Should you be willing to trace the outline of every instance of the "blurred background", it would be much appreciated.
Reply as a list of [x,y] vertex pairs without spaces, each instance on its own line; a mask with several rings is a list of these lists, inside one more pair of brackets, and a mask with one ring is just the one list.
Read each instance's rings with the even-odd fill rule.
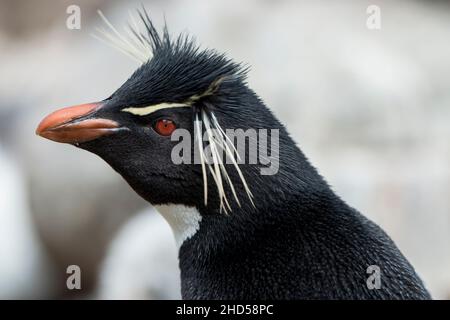
[[[415,267],[435,298],[450,299],[450,1],[401,0],[395,1],[356,0],[336,1],[260,0],[120,1],[92,0],[64,1],[42,0],[0,0],[0,298],[37,298],[128,299],[180,298],[176,248],[169,228],[150,206],[138,197],[118,175],[96,156],[69,146],[54,143],[35,136],[34,131],[42,117],[59,107],[105,99],[138,67],[136,63],[90,36],[102,23],[95,10],[101,9],[115,26],[124,26],[130,11],[144,4],[158,27],[162,25],[165,14],[171,33],[187,31],[204,47],[214,48],[250,65],[249,83],[287,127],[302,149],[340,196],[384,228]],[[80,266],[82,274],[82,290],[67,290],[67,267],[74,264]],[[81,8],[81,30],[71,30],[66,27],[67,7],[74,4]],[[381,11],[381,30],[371,30],[366,27],[368,5],[377,5]]]

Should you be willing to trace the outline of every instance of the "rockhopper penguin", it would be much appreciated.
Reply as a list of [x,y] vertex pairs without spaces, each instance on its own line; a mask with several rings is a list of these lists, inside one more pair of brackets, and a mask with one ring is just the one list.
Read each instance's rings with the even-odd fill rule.
[[[296,145],[284,127],[245,82],[246,69],[213,50],[201,50],[188,36],[170,37],[166,28],[159,34],[145,11],[140,10],[138,19],[132,19],[126,36],[119,33],[100,12],[109,29],[99,29],[105,40],[142,64],[116,92],[103,101],[61,109],[47,116],[38,126],[37,134],[54,141],[68,143],[97,154],[121,174],[134,190],[158,209],[171,226],[178,244],[183,298],[188,299],[430,299],[429,294],[413,268],[385,232],[348,205],[334,193]],[[260,174],[264,156],[256,163],[249,161],[251,150],[236,150],[237,137],[229,138],[227,134],[230,129],[243,132],[267,130],[266,140],[276,136],[276,146],[268,142],[266,155],[278,158],[277,170],[272,174]],[[180,141],[173,136],[178,133],[189,133],[190,152],[181,152],[184,160],[197,157],[201,161],[174,161],[173,154]],[[374,287],[368,283],[370,265],[379,268],[379,284]],[[228,161],[223,161],[218,157],[224,154]],[[258,149],[264,145],[259,139]]]

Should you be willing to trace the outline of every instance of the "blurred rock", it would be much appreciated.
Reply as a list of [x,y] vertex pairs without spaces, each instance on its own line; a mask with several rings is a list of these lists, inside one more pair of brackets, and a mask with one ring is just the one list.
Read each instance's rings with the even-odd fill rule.
[[153,209],[146,209],[136,215],[125,225],[121,229],[109,247],[102,267],[99,273],[99,287],[95,298],[102,299],[181,299],[180,276],[178,265],[178,252],[172,232],[166,221]]
[[42,245],[29,209],[25,182],[21,172],[14,158],[9,155],[0,142],[0,258],[0,299],[31,299],[51,297],[53,293],[53,283],[54,269]]

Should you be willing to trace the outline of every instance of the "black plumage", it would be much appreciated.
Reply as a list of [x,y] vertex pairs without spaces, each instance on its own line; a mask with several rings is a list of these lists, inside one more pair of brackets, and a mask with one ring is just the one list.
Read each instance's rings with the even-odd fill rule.
[[[185,35],[172,41],[166,28],[161,38],[144,11],[141,16],[147,29],[145,33],[134,31],[152,47],[152,57],[146,62],[109,98],[102,102],[102,108],[87,116],[114,120],[126,129],[96,139],[80,142],[78,146],[99,155],[124,177],[137,193],[153,204],[180,204],[197,208],[202,217],[198,231],[181,245],[179,253],[183,298],[190,299],[428,299],[430,296],[412,267],[383,230],[349,206],[335,194],[299,149],[284,127],[245,82],[246,69],[213,50],[201,50]],[[217,188],[212,178],[208,180],[208,203],[204,204],[202,170],[199,164],[173,164],[170,152],[176,143],[169,138],[158,135],[151,127],[160,118],[170,118],[181,128],[194,132],[193,116],[202,110],[214,113],[223,128],[258,129],[279,129],[279,171],[274,175],[260,175],[259,165],[241,164],[240,168],[252,191],[254,206],[245,196],[245,190],[238,174],[231,164],[225,165],[240,197],[241,207],[231,200],[229,214],[221,212]],[[183,103],[189,100],[190,108],[165,108],[143,117],[120,111],[127,107],[138,108],[161,103]],[[366,270],[372,264],[381,268],[381,289],[369,289],[366,283],[368,276]],[[229,199],[233,198],[230,188],[226,186],[225,191]]]

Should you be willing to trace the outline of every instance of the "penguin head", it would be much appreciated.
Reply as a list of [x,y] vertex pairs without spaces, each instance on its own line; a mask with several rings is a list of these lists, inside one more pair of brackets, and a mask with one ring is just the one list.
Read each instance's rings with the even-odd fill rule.
[[[131,40],[124,45],[118,39],[116,45],[143,63],[123,85],[105,100],[61,109],[49,115],[41,122],[36,131],[38,135],[59,142],[68,143],[96,154],[102,158],[124,177],[137,193],[153,204],[180,204],[199,207],[208,206],[227,211],[236,205],[253,202],[250,181],[257,180],[258,171],[255,165],[237,164],[237,154],[234,145],[224,133],[229,129],[279,128],[280,124],[254,93],[247,86],[245,81],[246,69],[213,50],[202,50],[188,37],[180,36],[174,40],[170,38],[166,27],[160,36],[145,12],[140,13],[146,32],[133,30],[135,45],[130,47]],[[179,150],[180,141],[188,148]]]

